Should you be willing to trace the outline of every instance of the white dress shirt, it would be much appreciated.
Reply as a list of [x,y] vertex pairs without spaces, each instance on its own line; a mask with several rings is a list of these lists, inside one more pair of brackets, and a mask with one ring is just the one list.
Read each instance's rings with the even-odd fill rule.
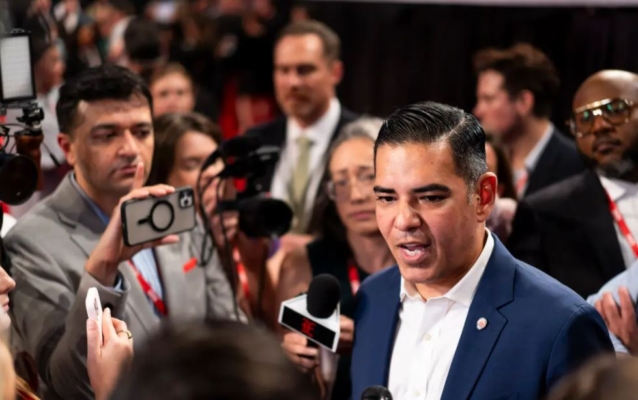
[[[628,182],[616,179],[611,179],[606,177],[600,176],[601,184],[610,197],[616,204],[620,213],[624,219],[628,227],[634,238],[638,238],[638,184]],[[625,264],[625,268],[629,268],[637,259],[631,247],[614,220],[614,225]]]
[[[389,390],[395,400],[437,400],[441,398],[446,381],[475,292],[494,248],[494,240],[487,229],[487,240],[481,253],[475,263],[462,279],[443,296],[432,298],[425,301],[420,295],[413,284],[402,279],[400,294],[401,306],[390,366],[389,381]],[[469,323],[475,324],[476,320]]]
[[325,167],[325,162],[324,158],[330,145],[332,136],[338,124],[341,113],[341,105],[337,99],[333,98],[326,113],[311,126],[303,128],[291,118],[287,118],[286,141],[281,153],[279,162],[275,170],[271,187],[271,197],[289,202],[289,187],[296,164],[299,152],[296,140],[303,135],[311,139],[313,143],[310,149],[310,156],[308,172],[309,176],[304,208],[306,213],[311,213]]

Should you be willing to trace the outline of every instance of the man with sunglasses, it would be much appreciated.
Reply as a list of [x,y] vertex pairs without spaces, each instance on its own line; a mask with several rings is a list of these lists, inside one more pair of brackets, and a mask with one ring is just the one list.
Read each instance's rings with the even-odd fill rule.
[[568,123],[579,150],[586,160],[589,168],[580,174],[539,192],[520,203],[513,225],[509,246],[515,256],[543,270],[585,297],[597,292],[603,284],[628,268],[638,257],[638,246],[634,238],[638,236],[638,109],[638,75],[626,71],[606,70],[592,75],[579,88],[573,100],[573,112]]

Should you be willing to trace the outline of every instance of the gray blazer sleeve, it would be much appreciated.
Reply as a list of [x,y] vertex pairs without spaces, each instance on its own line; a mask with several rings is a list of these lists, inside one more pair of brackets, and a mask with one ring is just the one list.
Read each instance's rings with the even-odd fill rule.
[[[128,283],[124,282],[122,291],[104,287],[85,271],[80,275],[60,264],[44,249],[52,245],[34,243],[22,235],[10,235],[6,243],[7,251],[11,259],[13,276],[18,283],[12,295],[12,314],[13,328],[23,341],[27,351],[35,358],[39,374],[54,397],[66,399],[93,399],[93,394],[86,369],[86,326],[87,314],[85,306],[86,293],[90,287],[97,287],[103,306],[110,305],[114,316],[121,318],[123,313],[128,293]],[[86,260],[70,256],[69,262],[75,261],[83,264]]]

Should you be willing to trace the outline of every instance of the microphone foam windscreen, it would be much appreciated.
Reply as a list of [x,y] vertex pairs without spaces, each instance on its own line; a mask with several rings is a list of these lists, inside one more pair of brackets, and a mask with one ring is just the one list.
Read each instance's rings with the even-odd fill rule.
[[307,309],[310,314],[317,318],[327,318],[333,314],[340,300],[340,283],[335,277],[329,274],[319,274],[311,282],[307,294]]
[[249,135],[243,135],[241,136],[237,136],[227,141],[222,144],[223,152],[225,156],[237,156],[239,157],[244,156],[253,151],[257,149],[262,146],[262,141],[259,136]]
[[361,400],[393,400],[391,394],[388,389],[382,386],[372,386],[365,389],[361,397]]

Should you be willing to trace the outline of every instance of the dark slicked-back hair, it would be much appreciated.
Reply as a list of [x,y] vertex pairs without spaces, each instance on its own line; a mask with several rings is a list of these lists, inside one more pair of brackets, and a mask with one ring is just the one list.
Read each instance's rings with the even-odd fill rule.
[[[480,176],[487,171],[485,148],[486,135],[484,131],[477,120],[470,114],[458,108],[434,102],[426,102],[409,105],[398,109],[385,120],[381,128],[375,144],[375,164],[378,147],[385,145],[396,146],[406,144],[430,144],[443,141],[450,145],[458,175],[463,178],[472,192]],[[415,164],[414,168],[422,168]]]
[[56,114],[61,132],[71,135],[78,122],[77,111],[79,103],[83,101],[92,102],[106,100],[115,100],[128,101],[132,96],[139,95],[146,99],[152,111],[152,97],[147,86],[141,78],[126,68],[109,64],[106,64],[98,67],[88,68],[82,71],[73,79],[69,81],[61,87],[59,98],[56,108]]

